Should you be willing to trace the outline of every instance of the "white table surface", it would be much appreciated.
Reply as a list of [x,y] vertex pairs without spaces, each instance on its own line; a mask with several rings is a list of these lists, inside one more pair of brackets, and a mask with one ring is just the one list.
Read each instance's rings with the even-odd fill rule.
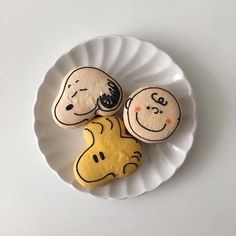
[[[88,236],[92,235],[113,236],[139,235],[186,236],[236,236],[236,104],[236,0],[217,1],[213,0],[197,1],[189,0],[167,1],[147,0],[139,1],[135,0],[119,1],[106,0],[94,1],[89,0],[59,1],[45,0],[35,1],[19,0],[0,1],[0,105],[1,109],[0,122],[0,236],[16,235],[21,236],[44,235],[48,236],[73,235]],[[45,163],[37,147],[33,131],[33,119],[32,110],[37,89],[47,71],[59,56],[80,42],[98,35],[106,35],[115,34],[131,35],[151,42],[172,56],[185,72],[193,88],[198,108],[198,127],[194,145],[185,163],[170,180],[154,191],[137,198],[119,201],[113,201],[96,199],[74,190],[58,179]]]

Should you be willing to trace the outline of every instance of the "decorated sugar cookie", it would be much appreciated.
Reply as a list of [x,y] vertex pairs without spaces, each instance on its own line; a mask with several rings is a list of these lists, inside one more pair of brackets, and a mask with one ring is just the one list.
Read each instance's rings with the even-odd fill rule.
[[91,188],[92,187],[100,186],[122,177],[129,175],[137,170],[140,165],[142,157],[141,150],[141,146],[135,138],[125,132],[125,127],[122,120],[120,118],[113,116],[108,116],[106,117],[100,117],[96,118],[86,125],[83,131],[83,135],[87,146],[81,153],[76,160],[74,164],[74,174],[75,178],[82,186]]
[[74,70],[68,73],[65,77],[61,85],[60,90],[53,104],[52,109],[52,114],[54,119],[59,126],[66,128],[75,128],[84,125],[94,118],[97,115],[105,116],[115,114],[120,108],[123,97],[122,89],[121,88],[117,81],[103,71],[97,68],[91,67],[82,67]]
[[148,143],[154,143],[159,142],[165,140],[173,134],[180,122],[181,116],[181,110],[178,102],[174,95],[168,91],[162,88],[156,87],[143,87],[133,92],[129,97],[126,102],[123,115],[124,115],[124,122],[127,129],[133,136],[142,141]]

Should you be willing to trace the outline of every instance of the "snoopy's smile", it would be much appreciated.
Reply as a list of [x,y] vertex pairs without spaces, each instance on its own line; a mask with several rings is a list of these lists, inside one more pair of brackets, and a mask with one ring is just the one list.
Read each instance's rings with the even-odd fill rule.
[[96,104],[95,103],[95,107],[91,110],[85,113],[74,113],[74,115],[79,116],[87,115],[88,114],[96,110],[96,109],[98,105]]

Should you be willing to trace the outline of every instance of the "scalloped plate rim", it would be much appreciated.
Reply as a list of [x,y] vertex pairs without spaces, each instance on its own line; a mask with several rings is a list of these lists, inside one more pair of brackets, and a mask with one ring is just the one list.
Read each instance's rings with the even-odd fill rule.
[[[160,49],[153,44],[147,41],[141,40],[135,37],[122,35],[118,34],[107,35],[94,37],[90,39],[84,40],[62,54],[53,64],[47,71],[42,81],[37,88],[37,92],[33,104],[34,104],[33,109],[33,124],[32,122],[34,132],[34,136],[36,140],[38,150],[42,154],[44,161],[50,170],[52,170],[60,181],[69,185],[72,189],[77,191],[88,195],[93,198],[96,198],[112,200],[120,200],[137,197],[149,192],[152,192],[162,184],[169,180],[178,170],[182,166],[186,159],[193,145],[195,137],[197,126],[197,109],[195,100],[191,85],[188,80],[183,71],[175,62],[170,55]],[[192,116],[193,114],[193,125],[191,134],[192,136],[192,140],[186,153],[184,158],[181,163],[177,166],[175,170],[167,179],[163,180],[153,188],[149,189],[145,189],[139,193],[127,195],[127,194],[120,197],[112,197],[108,195],[104,196],[97,196],[89,192],[84,192],[79,190],[73,185],[62,178],[57,171],[50,166],[45,155],[41,149],[39,142],[39,137],[37,136],[36,123],[37,121],[36,116],[37,118],[36,110],[37,110],[40,92],[47,78],[48,72],[54,68],[57,63],[62,57],[67,55],[71,53],[74,49],[81,45],[97,39],[111,38],[112,37],[131,38],[139,41],[144,42],[153,46],[158,50],[159,50],[168,56],[171,61],[180,69],[183,74],[183,77],[188,86],[190,92],[189,96],[190,96],[193,107]]]

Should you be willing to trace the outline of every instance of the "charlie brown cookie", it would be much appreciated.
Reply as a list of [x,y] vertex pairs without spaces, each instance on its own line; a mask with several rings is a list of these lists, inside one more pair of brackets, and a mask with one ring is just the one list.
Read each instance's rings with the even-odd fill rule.
[[176,129],[180,122],[181,116],[181,111],[180,106],[176,98],[168,91],[162,88],[156,87],[142,87],[133,92],[129,97],[126,102],[123,115],[125,125],[130,134],[142,141],[148,143],[154,143],[162,141],[166,139],[172,135]]
[[122,120],[115,116],[109,116],[96,118],[84,127],[83,134],[87,146],[83,152],[79,155],[74,164],[74,174],[75,178],[82,186],[91,188],[92,187],[100,186],[122,177],[127,176],[136,171],[140,164],[142,159],[141,146],[135,138],[126,133],[125,127]]
[[92,67],[82,67],[73,70],[67,74],[62,82],[59,93],[55,99],[52,108],[52,114],[55,121],[58,125],[64,128],[75,128],[84,125],[94,118],[97,115],[106,116],[115,114],[120,108],[123,97],[122,89],[121,88],[117,81],[100,69]]

